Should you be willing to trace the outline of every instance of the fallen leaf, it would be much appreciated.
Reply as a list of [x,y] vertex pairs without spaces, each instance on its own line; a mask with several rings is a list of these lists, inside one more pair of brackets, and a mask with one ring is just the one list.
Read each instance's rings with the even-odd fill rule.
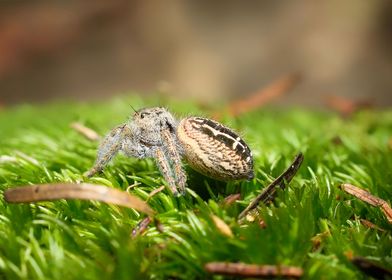
[[57,183],[53,184],[44,184],[10,188],[4,191],[4,197],[7,202],[14,203],[26,203],[51,200],[68,199],[95,200],[110,204],[113,204],[129,208],[131,208],[149,215],[153,215],[154,211],[149,207],[147,203],[139,198],[124,191],[104,186],[84,183],[80,184],[68,183]]

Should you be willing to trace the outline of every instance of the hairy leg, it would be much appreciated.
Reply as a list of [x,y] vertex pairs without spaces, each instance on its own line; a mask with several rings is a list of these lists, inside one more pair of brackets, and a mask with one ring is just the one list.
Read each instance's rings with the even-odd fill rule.
[[125,124],[122,124],[112,129],[110,133],[104,138],[99,147],[98,150],[97,158],[94,165],[90,170],[85,173],[85,176],[90,177],[99,172],[103,169],[116,154],[122,147],[122,143],[125,137],[129,134],[129,130]]
[[163,130],[162,133],[162,138],[165,144],[166,149],[168,152],[171,160],[173,164],[174,171],[177,183],[177,185],[181,193],[181,194],[185,194],[186,190],[185,191],[187,177],[185,172],[184,172],[182,164],[180,155],[177,148],[175,140],[168,130]]
[[162,174],[169,185],[169,187],[173,193],[174,196],[178,196],[179,194],[177,190],[175,179],[172,172],[169,161],[167,159],[162,149],[161,148],[157,148],[154,152],[155,154],[155,158],[158,166]]

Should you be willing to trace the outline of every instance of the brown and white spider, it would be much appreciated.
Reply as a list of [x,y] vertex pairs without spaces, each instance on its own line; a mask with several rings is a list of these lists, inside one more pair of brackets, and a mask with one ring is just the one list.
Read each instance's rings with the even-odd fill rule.
[[182,158],[185,158],[192,168],[207,176],[223,181],[243,179],[252,179],[254,175],[252,154],[248,146],[238,135],[228,128],[217,122],[209,119],[198,117],[191,117],[185,118],[178,122],[165,108],[159,107],[140,109],[134,113],[131,121],[113,128],[99,146],[97,158],[93,167],[85,175],[90,177],[102,170],[118,151],[123,152],[126,156],[140,158],[155,158],[159,168],[174,195],[185,194],[186,180],[187,178],[182,165]]

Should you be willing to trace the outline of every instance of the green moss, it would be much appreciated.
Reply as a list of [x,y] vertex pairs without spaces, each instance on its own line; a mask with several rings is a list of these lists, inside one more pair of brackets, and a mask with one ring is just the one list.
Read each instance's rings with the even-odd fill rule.
[[[202,177],[189,169],[189,191],[187,196],[175,199],[166,189],[147,201],[157,212],[165,230],[162,234],[152,224],[142,236],[131,238],[132,229],[143,218],[135,211],[94,202],[61,201],[22,205],[10,205],[0,198],[0,276],[4,278],[41,279],[125,279],[206,278],[203,266],[207,261],[239,261],[251,263],[283,264],[300,266],[305,269],[305,277],[330,279],[364,277],[347,259],[346,253],[366,257],[392,268],[392,247],[391,226],[379,210],[342,193],[336,186],[343,182],[349,182],[365,188],[389,202],[392,195],[392,151],[388,144],[392,131],[392,111],[371,111],[359,113],[345,120],[334,114],[300,109],[265,109],[242,116],[238,119],[225,118],[224,122],[240,132],[250,145],[255,156],[256,177],[253,181],[227,184]],[[69,127],[71,122],[79,121],[103,134],[115,125],[127,119],[131,111],[130,104],[136,107],[160,105],[164,102],[143,101],[135,98],[127,98],[92,104],[63,103],[40,106],[21,106],[0,111],[0,191],[18,185],[63,181],[72,182],[83,179],[82,175],[94,162],[97,144],[86,139]],[[93,178],[89,181],[125,190],[130,184],[141,183],[130,192],[146,200],[149,193],[164,183],[152,160],[139,160],[118,156],[102,175]],[[274,204],[258,208],[268,227],[262,229],[257,225],[239,226],[236,221],[237,216],[259,191],[281,173],[300,150],[305,154],[305,162],[286,191],[280,191]],[[168,106],[176,115],[205,114],[191,104],[167,102]],[[226,237],[212,223],[211,214],[217,215],[231,227],[235,238]],[[226,196],[240,191],[243,200],[222,208],[221,203]],[[360,223],[360,218],[367,219],[387,231],[383,232],[367,228]],[[317,248],[312,245],[312,237],[328,231]]]

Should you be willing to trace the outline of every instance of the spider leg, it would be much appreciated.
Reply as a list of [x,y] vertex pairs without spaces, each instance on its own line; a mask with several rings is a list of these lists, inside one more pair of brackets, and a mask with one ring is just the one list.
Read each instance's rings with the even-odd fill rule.
[[169,130],[163,130],[162,133],[162,138],[165,143],[165,147],[166,147],[173,164],[174,172],[176,180],[177,185],[181,194],[185,194],[186,191],[185,186],[186,188],[186,183],[187,177],[185,172],[184,172],[182,164],[180,155],[176,146],[176,144],[175,140],[171,134]]
[[125,124],[122,124],[112,129],[110,133],[104,138],[100,145],[98,149],[97,158],[92,168],[83,175],[90,177],[97,173],[101,171],[117,153],[122,147],[122,143],[125,137],[129,134],[129,130]]
[[154,156],[156,160],[158,166],[161,172],[168,184],[170,189],[172,192],[174,196],[178,196],[179,194],[177,190],[175,179],[172,172],[170,164],[166,157],[164,152],[161,148],[157,148],[154,152]]

